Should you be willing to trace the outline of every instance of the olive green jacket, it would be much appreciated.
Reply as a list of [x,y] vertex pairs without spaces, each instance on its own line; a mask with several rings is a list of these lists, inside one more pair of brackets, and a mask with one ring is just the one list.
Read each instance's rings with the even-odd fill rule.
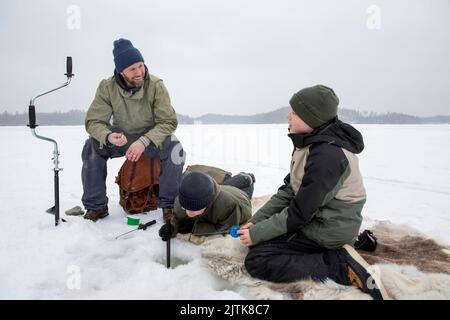
[[240,225],[247,222],[251,216],[251,203],[248,197],[244,192],[237,188],[232,186],[223,185],[219,186],[219,190],[215,200],[205,211],[202,215],[194,218],[187,217],[185,210],[181,206],[177,197],[175,201],[173,213],[172,223],[175,227],[174,236],[179,232],[186,233],[191,233],[195,235],[201,235],[205,233],[211,233],[219,231],[224,231],[235,225]]
[[101,147],[105,145],[107,136],[111,132],[111,117],[112,119],[112,126],[118,127],[128,133],[133,134],[142,134],[151,142],[156,146],[160,147],[165,138],[174,132],[177,126],[177,121],[176,114],[172,106],[168,92],[164,85],[162,80],[148,73],[147,73],[142,87],[137,92],[128,91],[119,86],[116,81],[114,76],[108,78],[101,81],[98,87],[95,97],[88,110],[85,121],[85,127],[90,136],[94,138],[100,143]]
[[332,249],[340,248],[345,244],[353,244],[357,236],[362,220],[361,212],[366,200],[366,194],[362,179],[356,154],[362,151],[364,146],[361,134],[351,126],[337,120],[331,124],[306,135],[290,135],[294,145],[294,151],[292,157],[290,174],[286,176],[284,183],[266,204],[256,212],[250,220],[254,225],[249,231],[253,244],[267,241],[282,235],[301,232],[309,238],[325,248]]

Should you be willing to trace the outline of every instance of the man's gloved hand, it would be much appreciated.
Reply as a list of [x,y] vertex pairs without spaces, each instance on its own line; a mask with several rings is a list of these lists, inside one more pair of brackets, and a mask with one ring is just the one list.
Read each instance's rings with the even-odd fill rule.
[[161,227],[159,231],[159,235],[163,241],[167,241],[171,238],[173,233],[174,233],[174,229],[175,229],[173,225],[169,223],[166,223]]

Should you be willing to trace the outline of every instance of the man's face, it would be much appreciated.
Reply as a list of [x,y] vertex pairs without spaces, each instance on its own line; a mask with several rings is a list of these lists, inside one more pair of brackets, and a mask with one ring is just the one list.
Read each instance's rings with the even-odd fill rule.
[[294,134],[299,133],[303,134],[308,133],[310,133],[314,130],[310,126],[305,123],[295,112],[291,110],[288,114],[287,117],[289,126],[288,128],[289,132]]
[[143,62],[138,62],[128,67],[121,72],[122,75],[128,83],[136,87],[140,87],[142,86],[144,82],[145,70],[145,66]]
[[193,218],[199,216],[205,212],[206,208],[204,208],[196,211],[194,211],[186,210],[186,213],[188,217]]

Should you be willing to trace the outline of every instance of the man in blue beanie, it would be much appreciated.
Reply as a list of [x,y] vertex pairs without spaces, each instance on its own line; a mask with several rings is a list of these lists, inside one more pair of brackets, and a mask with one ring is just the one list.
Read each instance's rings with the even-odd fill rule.
[[108,216],[108,200],[106,193],[107,159],[125,156],[130,161],[138,161],[142,154],[161,159],[160,191],[158,205],[163,211],[164,216],[170,216],[181,179],[184,163],[185,154],[180,143],[173,133],[177,126],[176,114],[172,106],[168,92],[161,79],[149,73],[143,57],[139,50],[127,39],[119,39],[114,42],[113,54],[115,66],[114,75],[100,82],[95,97],[88,110],[85,121],[86,130],[90,136],[84,146],[82,153],[82,179],[84,192],[82,199],[83,204],[87,211],[84,218],[94,221]]
[[248,221],[251,217],[251,199],[253,192],[253,186],[255,179],[253,174],[243,173],[230,177],[219,185],[213,178],[206,174],[201,172],[191,172],[184,177],[181,183],[177,199],[175,201],[174,214],[170,224],[166,224],[161,227],[159,234],[164,242],[180,233],[187,233],[197,236],[207,236],[219,232],[224,232],[234,225],[240,225]]

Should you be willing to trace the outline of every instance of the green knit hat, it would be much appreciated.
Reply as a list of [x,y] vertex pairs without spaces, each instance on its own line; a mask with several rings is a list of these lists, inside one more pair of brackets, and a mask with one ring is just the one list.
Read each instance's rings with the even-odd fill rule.
[[307,124],[312,128],[316,128],[333,119],[337,114],[337,107],[339,103],[339,99],[338,98],[332,89],[323,85],[317,85],[312,87],[308,87],[301,90],[293,95],[289,102],[294,112]]

